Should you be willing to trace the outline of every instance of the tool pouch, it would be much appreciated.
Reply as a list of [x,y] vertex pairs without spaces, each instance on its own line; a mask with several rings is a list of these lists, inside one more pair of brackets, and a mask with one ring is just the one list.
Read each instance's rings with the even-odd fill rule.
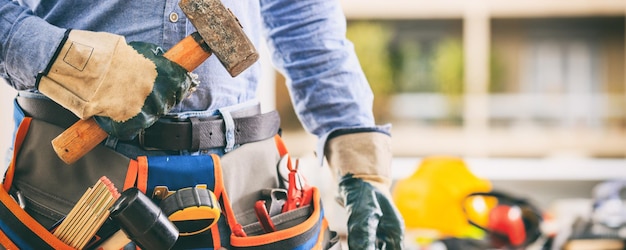
[[[16,136],[12,161],[6,173],[2,188],[0,188],[0,244],[8,249],[72,249],[50,233],[56,223],[62,220],[69,212],[87,189],[101,177],[105,175],[118,187],[122,186],[130,159],[99,145],[91,152],[71,166],[66,165],[58,158],[49,142],[57,135],[62,132],[63,128],[43,121],[26,117],[21,120]],[[108,221],[97,234],[97,238],[105,238],[119,229]],[[102,167],[104,161],[106,167]]]
[[[231,229],[230,244],[232,249],[341,249],[338,234],[329,228],[324,212],[321,201],[321,196],[317,188],[312,187],[312,192],[311,201],[307,201],[302,203],[310,204],[293,210],[281,213],[270,218],[273,221],[276,231],[270,232],[265,232],[259,222],[257,221],[241,226],[228,203],[228,199],[225,199],[224,211],[229,223]],[[279,155],[282,157],[287,154],[287,150],[281,138],[276,135],[275,140]],[[224,198],[229,198],[225,194]]]
[[266,233],[258,221],[244,226],[241,229],[246,233],[245,236],[233,233],[230,238],[230,242],[232,249],[341,249],[339,242],[339,237],[336,232],[330,230],[322,208],[321,200],[319,191],[314,186],[312,201],[309,205],[298,208],[294,210],[282,213],[271,217],[277,231]]
[[[278,186],[277,169],[274,163],[272,167],[260,166],[264,163],[275,161],[287,152],[281,138],[277,136],[260,142],[245,145],[221,157],[214,154],[206,156],[160,156],[138,157],[136,164],[131,162],[125,183],[124,189],[134,185],[150,196],[157,186],[167,186],[170,191],[203,184],[215,194],[220,205],[222,213],[217,223],[208,230],[199,234],[180,236],[173,249],[209,248],[218,249],[222,247],[229,249],[340,249],[339,236],[329,229],[322,207],[320,194],[315,187],[310,205],[271,217],[278,229],[271,233],[263,233],[258,222],[252,222],[250,214],[254,214],[252,201],[259,200],[261,187],[274,188]],[[261,155],[256,154],[258,147],[266,148],[276,146],[278,154],[274,156],[266,152]],[[258,163],[258,166],[250,165],[250,162]]]
[[[262,231],[254,215],[254,202],[261,198],[261,190],[267,188],[277,188],[282,180],[278,177],[277,164],[280,158],[288,152],[279,135],[262,141],[242,145],[226,155],[188,156],[146,156],[130,159],[106,147],[99,145],[74,164],[68,166],[58,158],[49,142],[65,129],[61,126],[28,117],[21,118],[14,145],[14,154],[0,191],[0,248],[13,249],[72,249],[50,232],[69,212],[87,189],[101,177],[106,175],[120,191],[134,186],[151,197],[156,186],[166,186],[171,190],[183,189],[204,183],[217,196],[222,212],[218,222],[208,230],[198,234],[179,237],[174,249],[206,248],[261,249],[340,249],[337,234],[329,229],[324,213],[319,192],[315,187],[309,205],[271,217],[277,230],[268,234]],[[104,239],[119,229],[113,222],[107,221],[97,234],[97,239]],[[92,243],[88,248],[97,245]]]

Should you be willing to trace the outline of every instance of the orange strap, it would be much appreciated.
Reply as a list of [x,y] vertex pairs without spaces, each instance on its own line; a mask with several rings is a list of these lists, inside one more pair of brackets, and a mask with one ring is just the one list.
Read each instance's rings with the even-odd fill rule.
[[222,198],[224,207],[224,212],[227,218],[228,224],[230,225],[231,229],[235,227],[240,226],[236,219],[228,196],[225,191],[224,185],[221,164],[219,157],[215,154],[211,154],[214,164],[215,185],[214,192],[217,199]]
[[274,137],[278,151],[281,157],[288,153],[288,152],[287,148],[282,139],[279,135],[275,135]]
[[322,218],[322,225],[320,231],[320,235],[318,238],[318,240],[312,249],[319,250],[317,249],[321,250],[324,249],[323,242],[324,244],[324,235],[323,237],[324,232],[328,229],[328,220],[327,222],[326,218]]
[[214,154],[212,154],[210,155],[213,161],[214,165],[214,176],[215,180],[214,195],[215,193],[217,199],[219,199],[224,192],[224,185],[222,172],[221,167],[220,157]]
[[221,241],[220,234],[218,226],[212,226],[211,228],[211,232],[213,243],[214,249],[221,249]]
[[[5,214],[2,216],[13,216],[19,220],[19,226],[25,227],[29,231],[34,234],[48,245],[54,249],[73,249],[67,245],[53,235],[45,228],[34,219],[21,208],[9,195],[6,191],[0,189],[0,201],[3,207],[10,211],[10,214]],[[3,222],[12,218],[2,218]],[[2,244],[5,244],[6,239],[2,239]],[[1,233],[6,237],[6,233]],[[26,241],[29,239],[22,239]]]
[[17,131],[15,140],[14,145],[13,157],[11,162],[7,170],[5,175],[5,179],[3,185],[4,190],[8,192],[12,184],[14,174],[15,170],[15,162],[17,158],[20,149],[22,145],[27,133],[29,129],[32,118],[28,117],[25,117],[20,124]]
[[2,246],[6,249],[20,249],[7,237],[1,229],[0,232],[0,246]]
[[137,179],[138,167],[138,162],[132,159],[131,159],[129,163],[125,180],[123,188],[123,190],[127,190],[129,188],[134,187]]
[[146,156],[140,156],[138,157],[137,158],[137,187],[139,190],[145,194],[147,190],[148,169],[148,161]]
[[[278,135],[275,135],[274,137],[277,149],[281,158],[288,153],[287,147],[282,139],[283,138]],[[288,157],[287,167],[289,171],[293,171],[294,169],[292,165],[292,162],[290,157]]]

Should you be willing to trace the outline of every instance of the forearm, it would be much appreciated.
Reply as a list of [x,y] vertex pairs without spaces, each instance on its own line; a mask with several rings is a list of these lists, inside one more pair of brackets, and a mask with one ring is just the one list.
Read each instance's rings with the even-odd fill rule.
[[0,0],[0,49],[0,72],[5,79],[16,89],[20,90],[29,89],[33,89],[35,85],[35,78],[38,73],[44,70],[50,60],[63,37],[65,30],[49,24],[40,18],[33,15],[31,11],[8,0]]
[[345,38],[345,19],[338,1],[317,0],[311,1],[296,1],[262,0],[261,4],[268,40],[276,66],[287,75],[289,88],[296,112],[308,131],[322,138],[334,130],[340,128],[375,127],[372,111],[373,95],[361,69],[351,42]]

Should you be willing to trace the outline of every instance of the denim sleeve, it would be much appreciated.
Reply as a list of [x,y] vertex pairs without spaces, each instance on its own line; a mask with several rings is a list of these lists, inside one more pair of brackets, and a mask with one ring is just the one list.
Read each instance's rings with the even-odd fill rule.
[[320,0],[261,0],[261,10],[269,47],[276,67],[287,77],[287,84],[295,110],[306,130],[320,137],[317,153],[319,157],[323,152],[323,147],[329,134],[336,130],[368,128],[372,130],[388,133],[389,126],[376,127],[372,111],[373,93],[363,73],[351,42],[346,39],[346,19],[338,1]]
[[50,24],[38,17],[34,16],[30,10],[24,7],[17,5],[17,3],[7,0],[0,0],[0,76],[6,79],[15,89],[22,90],[34,89],[35,85],[35,78],[38,72],[43,71],[52,57],[60,42],[63,38],[65,30],[54,26]]

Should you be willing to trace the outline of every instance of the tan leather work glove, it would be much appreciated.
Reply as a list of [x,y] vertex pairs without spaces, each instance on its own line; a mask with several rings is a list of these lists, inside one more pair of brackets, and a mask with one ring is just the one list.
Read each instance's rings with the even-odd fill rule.
[[[153,90],[157,76],[161,74],[159,65],[149,59],[127,43],[124,37],[114,34],[103,32],[95,32],[79,30],[71,30],[66,40],[58,49],[58,53],[48,66],[48,70],[41,75],[37,85],[38,90],[81,118],[87,118],[93,116],[103,116],[108,117],[117,122],[124,122],[136,116],[141,110],[147,98]],[[162,84],[173,92],[185,90],[189,84],[187,72],[183,69],[170,74],[178,76],[178,82]]]
[[390,174],[391,158],[392,160],[390,136],[377,132],[361,132],[342,135],[330,139],[325,146],[325,154],[331,168],[339,177],[339,191],[348,215],[348,244],[350,249],[402,249],[402,242],[404,230],[404,222],[399,212],[393,203],[389,190],[391,182]]

